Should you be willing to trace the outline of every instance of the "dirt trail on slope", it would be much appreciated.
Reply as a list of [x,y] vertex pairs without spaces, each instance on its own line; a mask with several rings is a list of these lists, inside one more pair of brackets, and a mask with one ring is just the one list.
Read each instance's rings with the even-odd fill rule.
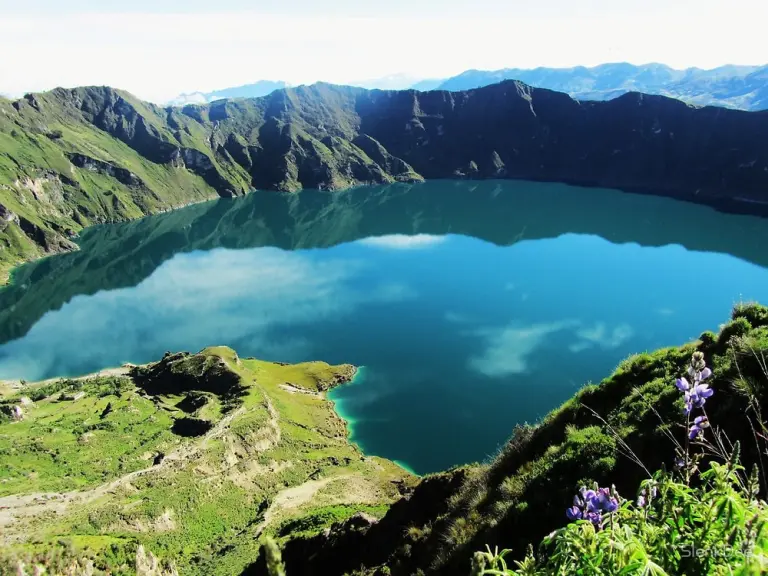
[[[219,438],[227,431],[232,420],[244,412],[245,408],[241,408],[224,417],[202,438],[196,443],[183,445],[166,455],[159,464],[132,472],[116,479],[91,489],[59,493],[36,493],[24,495],[12,495],[0,498],[0,528],[7,526],[22,518],[27,518],[50,512],[60,514],[73,504],[87,504],[144,475],[160,471],[174,463],[189,460],[203,450],[211,440]],[[0,538],[0,542],[7,541],[9,536],[4,534]]]
[[[9,534],[1,529],[19,521],[48,513],[61,514],[73,505],[84,505],[108,494],[142,476],[163,470],[175,463],[180,464],[188,462],[207,447],[211,441],[222,438],[228,444],[226,435],[233,420],[247,411],[242,407],[223,418],[204,436],[194,443],[182,445],[166,455],[159,464],[135,471],[93,488],[60,493],[38,493],[23,495],[12,495],[0,498],[0,544],[7,544],[21,540],[22,536]],[[346,474],[317,480],[311,480],[297,486],[287,488],[277,493],[256,530],[257,536],[264,530],[279,512],[297,508],[311,501],[319,491],[332,483],[345,480],[354,475]],[[250,444],[250,449],[256,452],[262,452],[279,444],[281,437],[279,413],[262,387],[253,382],[263,395],[270,418],[257,432],[255,439]],[[224,467],[218,474],[231,474],[239,457],[235,457],[235,462],[224,462]]]
[[275,514],[280,511],[294,509],[311,501],[318,492],[328,485],[334,482],[350,478],[353,475],[348,474],[344,475],[339,475],[317,480],[308,481],[300,485],[282,490],[274,498],[266,512],[262,521],[256,528],[256,535],[260,534],[272,520]]

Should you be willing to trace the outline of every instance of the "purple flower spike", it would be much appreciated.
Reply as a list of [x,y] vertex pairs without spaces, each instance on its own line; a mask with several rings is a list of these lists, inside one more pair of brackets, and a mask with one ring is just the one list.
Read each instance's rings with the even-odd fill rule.
[[601,527],[602,517],[600,512],[588,512],[585,518],[591,522],[597,530]]
[[691,387],[687,379],[685,378],[678,378],[676,381],[676,385],[679,390],[685,392],[689,391]]
[[578,520],[582,518],[582,512],[576,505],[567,509],[566,512],[567,517],[571,520]]
[[644,508],[646,505],[646,497],[641,493],[642,494],[638,496],[637,502],[637,506],[640,508]]
[[582,487],[580,490],[580,494],[582,499],[587,502],[594,498],[596,495],[595,491],[591,489],[586,489],[586,487]]
[[698,384],[694,389],[694,393],[698,396],[702,398],[708,398],[712,396],[714,392],[707,384]]
[[618,509],[618,502],[615,498],[611,497],[610,490],[607,488],[600,488],[597,499],[599,508],[602,511],[608,512],[612,512]]
[[712,370],[705,365],[703,354],[696,352],[692,357],[688,372],[690,380],[684,377],[676,379],[675,385],[685,396],[684,414],[688,415],[692,412],[694,408],[703,408],[707,398],[711,397],[713,393],[708,384],[702,383],[713,375]]
[[706,416],[698,416],[695,420],[689,431],[689,438],[693,440],[698,437],[705,428],[709,427],[709,423]]
[[708,417],[704,416],[700,416],[696,418],[695,417],[694,424],[695,425],[702,429],[709,427]]
[[589,489],[582,487],[578,495],[574,497],[574,505],[566,510],[567,517],[572,520],[584,519],[590,521],[598,531],[601,527],[603,513],[610,513],[616,511],[619,506],[618,496],[614,488],[599,488],[596,490]]

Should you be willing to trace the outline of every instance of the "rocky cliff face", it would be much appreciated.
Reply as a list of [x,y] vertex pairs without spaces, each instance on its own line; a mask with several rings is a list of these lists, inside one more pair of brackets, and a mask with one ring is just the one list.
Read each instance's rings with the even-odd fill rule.
[[768,114],[740,112],[716,108],[696,108],[668,98],[631,93],[609,102],[578,102],[561,93],[534,89],[517,82],[507,82],[477,90],[457,93],[373,92],[362,94],[357,103],[362,121],[361,130],[377,139],[392,154],[404,159],[426,178],[470,177],[475,178],[499,177],[557,181],[669,195],[718,205],[768,202],[765,186],[768,181],[768,147],[763,142],[768,130]]
[[[578,102],[563,94],[511,81],[464,92],[370,91],[324,84],[281,90],[258,99],[218,101],[207,105],[165,109],[137,100],[129,94],[108,88],[59,89],[12,102],[0,101],[0,203],[41,230],[43,236],[69,236],[87,224],[129,218],[208,197],[240,195],[253,188],[293,191],[303,188],[338,189],[360,184],[417,181],[426,178],[510,178],[573,183],[673,196],[729,209],[752,212],[768,211],[768,113],[752,113],[716,108],[696,108],[668,98],[631,93],[608,102]],[[8,250],[0,253],[0,265],[52,249],[31,238],[11,237],[13,223],[0,236]],[[32,189],[25,181],[58,182],[55,197],[46,194],[51,184]],[[47,246],[67,245],[49,240]]]

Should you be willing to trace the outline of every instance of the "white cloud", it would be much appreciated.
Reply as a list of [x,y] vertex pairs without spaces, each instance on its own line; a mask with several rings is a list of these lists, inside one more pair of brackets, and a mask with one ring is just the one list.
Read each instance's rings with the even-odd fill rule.
[[573,353],[578,353],[586,350],[593,347],[592,343],[585,341],[578,341],[569,345],[569,350]]
[[394,234],[396,235],[386,235],[367,238],[359,241],[359,243],[379,248],[402,250],[419,249],[434,246],[445,241],[446,237],[422,234],[408,235]]

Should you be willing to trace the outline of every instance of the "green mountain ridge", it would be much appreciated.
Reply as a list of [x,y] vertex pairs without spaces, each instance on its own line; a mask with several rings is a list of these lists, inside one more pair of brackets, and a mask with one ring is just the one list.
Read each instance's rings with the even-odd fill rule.
[[70,239],[85,226],[137,217],[218,196],[237,196],[254,189],[294,192],[303,188],[336,190],[357,185],[443,178],[513,178],[601,186],[677,197],[732,210],[761,212],[768,201],[768,155],[763,136],[768,128],[768,115],[713,108],[695,108],[664,97],[629,94],[608,102],[577,102],[566,95],[510,81],[465,92],[374,91],[323,84],[278,90],[262,98],[218,101],[207,105],[165,109],[139,100],[125,92],[104,87],[61,89],[0,103],[0,267],[4,273],[20,261],[75,248]]

